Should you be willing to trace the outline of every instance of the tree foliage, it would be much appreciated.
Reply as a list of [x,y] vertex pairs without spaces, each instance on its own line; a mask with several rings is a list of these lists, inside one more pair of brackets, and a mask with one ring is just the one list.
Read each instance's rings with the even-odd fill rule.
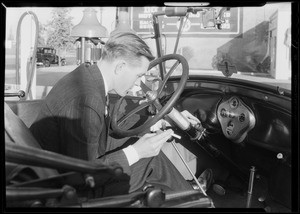
[[73,26],[72,22],[73,16],[72,18],[69,14],[70,10],[69,8],[56,8],[52,10],[52,20],[48,23],[46,27],[47,29],[47,45],[53,47],[58,50],[67,50],[71,48],[73,44],[74,40],[70,35],[71,30]]
[[38,42],[38,46],[45,46],[46,44],[45,36],[46,30],[45,26],[41,23],[39,23],[39,27]]

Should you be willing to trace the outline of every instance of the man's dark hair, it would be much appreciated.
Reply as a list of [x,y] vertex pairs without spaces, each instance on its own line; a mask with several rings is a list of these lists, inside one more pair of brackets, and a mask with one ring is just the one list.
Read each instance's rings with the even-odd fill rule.
[[109,38],[104,47],[102,51],[102,56],[100,57],[104,60],[113,60],[118,58],[122,58],[126,60],[127,60],[133,64],[136,64],[140,62],[140,57],[144,56],[145,57],[150,61],[151,61],[155,58],[152,54],[148,45],[137,35],[133,33],[127,32],[122,32],[113,35]]

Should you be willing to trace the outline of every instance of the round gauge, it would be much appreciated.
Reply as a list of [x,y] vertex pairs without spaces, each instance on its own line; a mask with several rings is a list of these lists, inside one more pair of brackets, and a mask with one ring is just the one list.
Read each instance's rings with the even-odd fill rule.
[[226,109],[222,108],[220,114],[223,118],[226,117],[227,117],[227,113]]
[[243,113],[241,113],[240,117],[239,115],[239,120],[240,122],[244,122],[245,120],[245,114]]
[[233,109],[238,107],[239,103],[240,102],[236,99],[238,98],[234,98],[232,99],[231,99],[230,103],[230,107],[233,108]]

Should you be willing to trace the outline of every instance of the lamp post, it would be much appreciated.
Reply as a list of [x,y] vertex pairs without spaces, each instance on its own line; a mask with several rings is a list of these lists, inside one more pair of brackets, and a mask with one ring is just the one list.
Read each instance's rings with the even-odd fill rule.
[[77,58],[78,64],[85,63],[91,64],[96,63],[96,61],[100,59],[101,55],[101,45],[105,43],[100,39],[103,38],[108,37],[108,33],[106,28],[100,24],[96,16],[97,11],[92,8],[88,8],[83,11],[83,17],[81,21],[78,25],[74,26],[71,32],[71,36],[75,37],[79,37],[77,40]]

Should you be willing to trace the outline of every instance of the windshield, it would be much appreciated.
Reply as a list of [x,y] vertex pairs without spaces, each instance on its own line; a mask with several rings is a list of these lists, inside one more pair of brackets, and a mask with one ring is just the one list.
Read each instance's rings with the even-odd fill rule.
[[[162,56],[166,53],[178,53],[184,56],[188,62],[190,71],[190,75],[203,75],[226,76],[232,78],[236,78],[273,85],[289,89],[291,89],[291,3],[286,2],[284,3],[267,3],[266,5],[258,7],[236,7],[232,8],[220,7],[206,8],[193,13],[193,12],[188,13],[181,17],[166,15],[158,18],[160,22],[162,35],[161,40],[161,46]],[[132,8],[133,24],[134,29],[143,36],[148,35],[153,31],[153,22],[149,14],[154,12],[158,13],[167,9],[161,7],[142,8]],[[177,40],[178,32],[180,33],[180,38]],[[182,21],[182,28],[179,27]],[[169,62],[169,66],[174,65]]]
[[[154,6],[136,7],[106,7],[38,7],[6,7],[5,68],[5,90],[11,90],[20,89],[27,90],[29,81],[33,91],[33,98],[44,98],[58,80],[76,67],[84,60],[92,65],[101,57],[101,47],[108,38],[86,38],[84,48],[91,49],[89,57],[82,58],[84,53],[81,48],[81,37],[74,35],[74,27],[80,23],[87,8],[94,9],[99,24],[106,29],[108,35],[115,30],[117,24],[116,17],[123,19],[130,29],[140,35],[151,48],[153,54],[158,57],[168,54],[176,53],[184,56],[188,63],[190,75],[210,75],[247,80],[281,87],[290,90],[291,86],[291,27],[292,23],[291,16],[291,2],[277,2],[255,7],[158,7]],[[56,54],[64,60],[62,65],[61,60],[55,61],[51,59],[38,63],[28,72],[26,63],[33,63],[29,60],[35,60],[32,54],[35,45],[40,46],[51,46],[56,50],[44,49],[45,53]],[[24,18],[22,25],[18,31],[18,26],[24,13],[28,13],[29,10],[32,16]],[[148,75],[160,75],[160,69],[157,65]],[[165,65],[167,72],[175,62],[168,62]],[[172,75],[180,75],[180,65]],[[156,26],[159,30],[159,42],[156,38]],[[31,70],[35,70],[35,76],[30,77]],[[155,23],[154,14],[157,19]],[[33,24],[38,25],[36,29]],[[28,43],[28,47],[23,45]]]

